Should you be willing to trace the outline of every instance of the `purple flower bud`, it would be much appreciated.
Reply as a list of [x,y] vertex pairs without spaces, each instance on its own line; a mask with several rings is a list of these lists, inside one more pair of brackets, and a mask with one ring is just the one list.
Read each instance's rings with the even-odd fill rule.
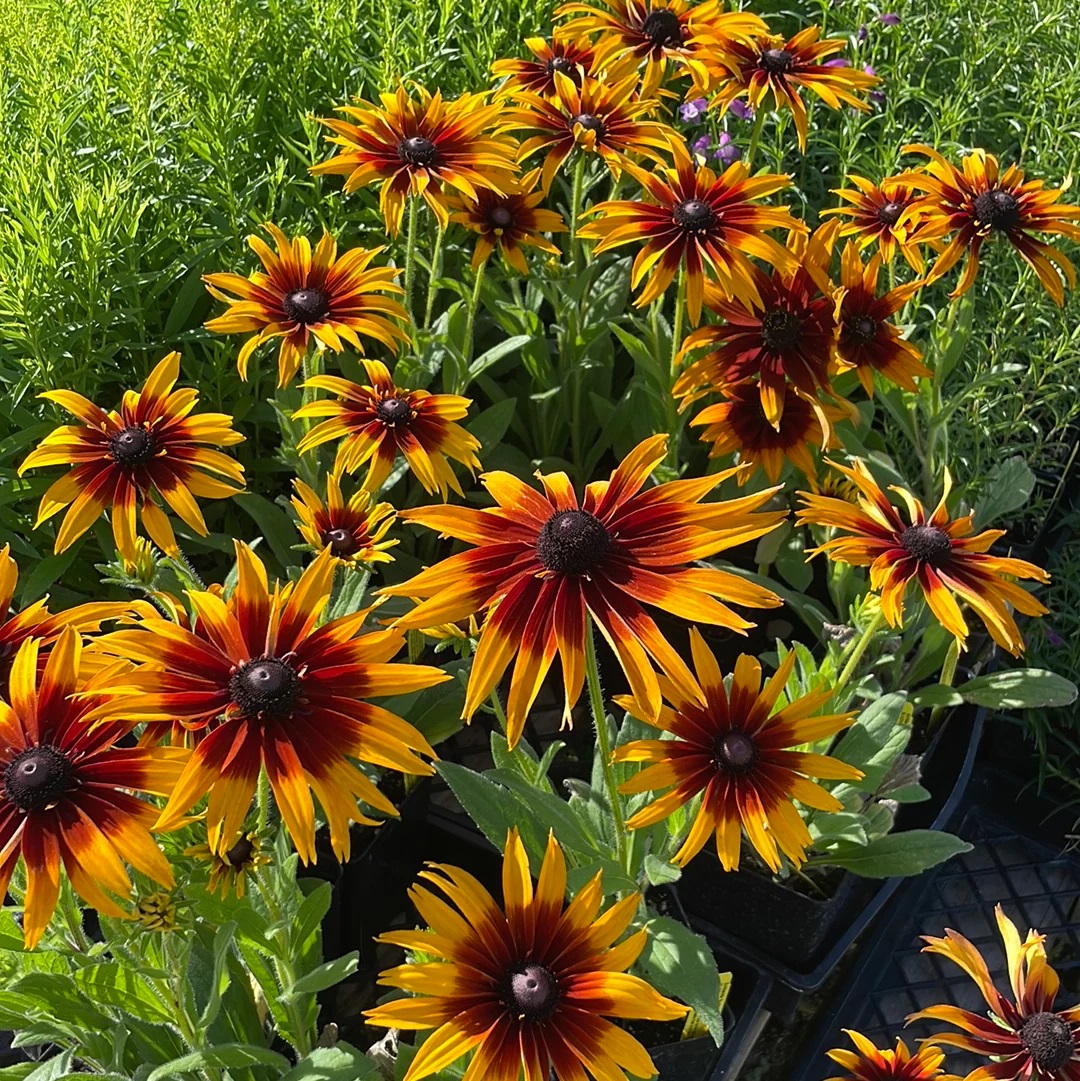
[[848,60],[844,58],[834,58],[825,62],[823,66],[829,68],[833,68],[846,67],[850,66]]
[[754,118],[754,109],[748,102],[736,99],[729,104],[728,112],[734,115],[744,121],[748,121]]
[[867,27],[865,24],[860,26],[857,32],[856,36],[858,43],[865,43],[869,37],[869,32]]
[[871,90],[868,95],[868,99],[873,103],[880,106],[885,104],[886,98],[886,94],[880,90]]
[[1065,644],[1065,640],[1056,632],[1052,626],[1046,625],[1046,636],[1048,641],[1052,646],[1057,647],[1063,646]]
[[863,66],[863,70],[865,74],[872,77],[876,77],[876,73],[874,68],[868,64]]
[[901,21],[900,17],[897,13],[888,12],[880,15],[879,20],[884,26],[897,26]]
[[704,134],[691,144],[691,148],[695,153],[703,156],[707,154],[712,144],[711,138],[708,134]]
[[680,117],[684,123],[690,123],[695,121],[707,112],[708,104],[707,99],[703,98],[696,98],[679,106]]
[[741,149],[732,141],[730,136],[727,132],[723,132],[719,137],[718,142],[718,148],[714,155],[725,167],[729,166],[741,158]]

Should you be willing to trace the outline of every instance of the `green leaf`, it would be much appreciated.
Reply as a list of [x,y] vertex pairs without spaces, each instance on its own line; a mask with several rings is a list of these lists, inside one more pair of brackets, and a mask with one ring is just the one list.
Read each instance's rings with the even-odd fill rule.
[[651,853],[645,856],[644,867],[646,876],[650,884],[654,886],[672,883],[679,880],[682,874],[682,869]]
[[905,748],[910,737],[910,723],[904,723],[905,710],[911,715],[905,692],[894,692],[877,699],[864,709],[833,751],[831,755],[860,769],[866,774],[862,780],[849,782],[863,791],[875,791],[888,772],[896,758]]
[[280,1081],[370,1081],[376,1081],[380,1076],[378,1068],[372,1059],[346,1042],[340,1042],[331,1048],[317,1048],[297,1063]]
[[282,1072],[289,1070],[291,1065],[287,1058],[265,1047],[251,1044],[224,1044],[204,1049],[174,1059],[154,1069],[145,1081],[174,1081],[177,1075],[206,1069],[239,1068],[262,1065],[271,1066]]
[[61,1081],[68,1076],[75,1053],[71,1050],[67,1050],[42,1063],[26,1076],[26,1081]]
[[317,993],[335,985],[354,973],[359,966],[359,956],[357,951],[352,951],[344,956],[322,964],[300,977],[286,993],[290,996],[304,994]]
[[89,1001],[117,1008],[140,1020],[157,1024],[174,1024],[174,1015],[166,1007],[138,973],[117,962],[110,962],[91,966],[75,971],[74,978],[76,985],[84,991]]
[[806,562],[805,547],[805,530],[795,529],[784,540],[777,552],[775,560],[776,571],[791,587],[801,593],[805,592],[813,580],[813,568]]
[[435,764],[438,772],[448,784],[461,805],[488,840],[501,852],[505,846],[508,830],[517,824],[512,810],[518,806],[516,799],[507,799],[506,789],[478,773],[451,762],[441,761]]
[[517,407],[517,400],[511,397],[496,403],[477,415],[468,426],[468,430],[481,444],[482,450],[490,450],[499,444],[509,427]]
[[927,707],[950,707],[962,704],[964,698],[956,688],[940,684],[933,684],[918,689],[909,696],[912,705],[920,708]]
[[297,533],[293,526],[290,516],[283,507],[256,493],[248,491],[233,496],[232,501],[240,506],[254,521],[282,566],[287,567],[295,563],[295,557],[291,549],[297,540]]
[[1027,668],[1003,670],[974,678],[957,688],[965,701],[980,706],[996,709],[1041,708],[1067,706],[1076,701],[1078,692],[1075,684],[1060,675],[1044,669]]
[[837,865],[863,877],[876,878],[916,875],[955,856],[972,850],[972,845],[953,835],[936,830],[910,830],[879,837],[864,846],[843,844],[831,849],[826,858],[812,861],[817,864]]
[[297,948],[301,947],[320,929],[322,921],[329,910],[332,902],[332,885],[328,882],[322,882],[306,896],[300,905],[295,919],[290,929],[291,940]]
[[237,923],[232,921],[218,928],[215,934],[213,945],[211,978],[209,999],[200,1016],[200,1027],[206,1028],[214,1021],[220,1009],[222,994],[228,985],[226,973],[227,964],[237,928]]
[[1035,477],[1024,458],[1015,456],[998,463],[991,472],[974,509],[976,530],[981,530],[996,520],[1027,505],[1035,484]]
[[14,1064],[6,1067],[0,1068],[0,1081],[25,1081],[25,1078],[38,1067],[38,1063],[33,1061],[27,1061]]
[[504,357],[521,348],[532,340],[530,335],[515,335],[491,347],[471,362],[468,369],[470,382]]
[[658,917],[648,921],[649,936],[640,963],[649,981],[663,994],[677,996],[694,1010],[707,1027],[718,1047],[723,1043],[724,1028],[720,1010],[721,980],[715,959],[705,939],[677,921],[667,917]]

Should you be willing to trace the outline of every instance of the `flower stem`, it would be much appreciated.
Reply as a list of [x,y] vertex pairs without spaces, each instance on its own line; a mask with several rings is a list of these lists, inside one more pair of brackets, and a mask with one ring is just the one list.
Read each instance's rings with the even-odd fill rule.
[[410,194],[408,198],[406,246],[404,269],[404,286],[405,294],[403,300],[404,306],[408,314],[410,324],[414,326],[416,322],[413,307],[413,301],[416,247],[416,233],[418,213],[418,199],[415,195]]
[[[471,361],[475,354],[474,330],[475,326],[475,319],[478,307],[487,264],[486,258],[476,270],[474,285],[468,302],[466,327],[463,346],[466,361]],[[463,392],[467,383],[467,370],[462,374],[453,392],[459,394]]]
[[576,264],[577,258],[577,236],[583,195],[585,160],[585,153],[579,147],[574,169],[571,202],[571,216],[569,232],[569,254],[571,263]]
[[753,164],[762,131],[766,110],[759,105],[755,113],[755,118],[747,151],[743,159],[748,173],[753,175]]
[[671,355],[669,369],[669,376],[671,384],[665,397],[665,411],[667,415],[667,428],[669,433],[668,456],[668,464],[674,469],[678,469],[679,446],[681,431],[680,417],[672,391],[677,371],[679,353],[682,345],[684,320],[686,312],[686,295],[687,287],[685,266],[680,266],[672,325]]
[[441,273],[441,255],[446,229],[439,227],[437,233],[431,260],[427,294],[425,307],[424,326],[425,331],[430,327],[433,312],[438,280]]
[[[268,779],[265,769],[260,769],[257,785],[257,832],[261,837],[265,832],[268,824],[270,795]],[[226,840],[231,844],[232,838],[227,838]]]
[[595,724],[597,745],[596,753],[601,756],[601,764],[615,825],[617,858],[620,865],[629,872],[625,820],[614,771],[607,722],[607,718],[600,681],[594,635],[595,629],[590,624],[585,631],[586,673],[590,702]]
[[183,551],[177,546],[176,556],[169,556],[169,560],[185,588],[194,591],[205,591],[206,586]]
[[836,700],[840,693],[846,686],[854,674],[874,635],[884,623],[884,613],[879,609],[873,618],[864,629],[861,636],[856,642],[852,651],[848,656],[847,661],[833,689],[833,699]]
[[[961,647],[959,639],[954,637],[950,643],[943,662],[938,682],[944,687],[952,687],[955,677]],[[939,705],[932,708],[928,721],[927,728],[928,734],[933,732],[939,723],[944,707]]]
[[492,689],[490,698],[492,709],[504,734],[508,733],[508,724],[506,715],[500,699],[497,686]]

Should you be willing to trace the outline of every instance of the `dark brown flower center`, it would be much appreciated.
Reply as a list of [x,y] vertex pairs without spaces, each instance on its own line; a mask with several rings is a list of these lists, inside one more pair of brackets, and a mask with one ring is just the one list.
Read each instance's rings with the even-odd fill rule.
[[948,535],[939,528],[928,525],[917,525],[906,528],[900,538],[901,546],[914,558],[933,567],[939,566],[947,560],[953,546]]
[[233,702],[245,716],[253,716],[261,714],[280,715],[288,714],[296,703],[301,689],[300,677],[288,663],[272,656],[263,656],[241,665],[230,678],[230,692]]
[[282,304],[286,317],[291,321],[309,325],[322,321],[330,311],[329,298],[323,290],[311,288],[302,288],[286,295]]
[[605,132],[605,128],[601,119],[593,114],[587,113],[581,113],[574,116],[571,121],[571,128],[578,126],[595,133],[597,139],[603,138]]
[[400,424],[406,423],[412,418],[413,412],[411,407],[407,401],[394,397],[387,397],[378,403],[375,410],[377,418],[385,425],[389,427],[395,427]]
[[682,43],[682,29],[678,17],[671,11],[667,9],[657,9],[651,11],[642,24],[641,31],[643,35],[651,41],[654,46],[675,46]]
[[878,221],[882,224],[891,226],[897,224],[905,209],[904,204],[893,201],[885,203],[878,207],[877,214]]
[[582,510],[570,510],[557,513],[544,524],[537,539],[536,550],[538,559],[548,569],[562,574],[575,575],[587,573],[598,565],[609,552],[611,545],[611,537],[607,529],[594,514]]
[[9,800],[24,811],[41,810],[55,803],[71,785],[74,774],[73,762],[58,748],[46,744],[26,749],[19,753],[6,768],[3,780],[4,792]]
[[556,56],[548,60],[546,64],[546,68],[549,74],[560,72],[571,78],[576,72],[576,67],[566,56]]
[[245,868],[255,851],[255,843],[244,835],[224,854],[224,859],[237,871]]
[[758,63],[760,68],[772,76],[782,74],[792,71],[793,54],[787,50],[772,48],[763,52]]
[[359,546],[352,532],[344,528],[335,528],[327,531],[323,534],[323,541],[329,544],[333,555],[341,557],[350,556],[358,550]]
[[676,205],[673,212],[674,221],[679,227],[688,232],[697,232],[707,230],[716,223],[716,214],[708,203],[695,199],[690,199]]
[[1027,1019],[1020,1030],[1021,1041],[1037,1065],[1048,1074],[1059,1070],[1072,1058],[1075,1048],[1071,1026],[1056,1013],[1043,1012],[1034,1015]]
[[544,966],[529,962],[516,964],[506,975],[501,990],[501,998],[506,1007],[530,1022],[543,1022],[553,1014],[560,998],[560,990],[558,982],[552,971]]
[[500,205],[492,208],[489,213],[489,221],[494,227],[504,229],[512,224],[513,216],[510,210],[505,206]]
[[132,467],[143,465],[154,457],[156,448],[153,433],[141,426],[131,426],[108,438],[109,454],[118,465]]
[[879,325],[877,320],[867,314],[855,317],[846,324],[846,329],[851,338],[861,344],[870,344],[876,339]]
[[735,730],[718,737],[714,745],[714,764],[719,771],[727,773],[747,773],[752,769],[758,758],[758,752],[754,741],[748,734]]
[[765,314],[762,320],[762,338],[765,345],[771,351],[778,352],[793,348],[798,345],[802,335],[802,323],[794,313],[785,309],[772,309]]
[[428,138],[417,135],[403,139],[398,148],[398,156],[401,161],[411,165],[426,167],[433,165],[438,157],[438,150],[435,144]]
[[996,230],[1005,231],[1015,226],[1020,217],[1020,204],[1016,197],[1007,191],[996,189],[981,193],[974,200],[975,218],[980,225]]

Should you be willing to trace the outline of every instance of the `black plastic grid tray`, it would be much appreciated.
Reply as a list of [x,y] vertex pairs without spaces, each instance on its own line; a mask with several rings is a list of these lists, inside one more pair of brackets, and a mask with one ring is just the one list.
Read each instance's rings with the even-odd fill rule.
[[[965,934],[981,952],[1002,993],[1009,993],[1004,953],[994,918],[994,906],[1000,902],[1023,936],[1032,926],[1047,936],[1048,957],[1062,978],[1061,1003],[1064,1009],[1080,999],[1080,855],[1066,849],[1061,832],[1044,832],[1034,797],[1017,796],[1017,781],[1002,772],[988,768],[977,773],[964,808],[958,814],[954,831],[974,845],[973,851],[953,859],[924,878],[907,883],[895,897],[884,922],[861,951],[846,986],[801,1059],[805,1065],[792,1081],[820,1081],[836,1073],[824,1055],[829,1048],[849,1046],[842,1028],[857,1029],[881,1047],[891,1046],[899,1035],[909,1044],[950,1027],[930,1020],[903,1026],[907,1015],[933,1004],[953,1004],[982,1015],[987,1008],[973,981],[956,966],[941,956],[922,953],[921,935],[943,936],[946,926]],[[950,1052],[945,1064],[949,1072],[962,1076],[982,1063],[976,1056],[959,1050]]]

